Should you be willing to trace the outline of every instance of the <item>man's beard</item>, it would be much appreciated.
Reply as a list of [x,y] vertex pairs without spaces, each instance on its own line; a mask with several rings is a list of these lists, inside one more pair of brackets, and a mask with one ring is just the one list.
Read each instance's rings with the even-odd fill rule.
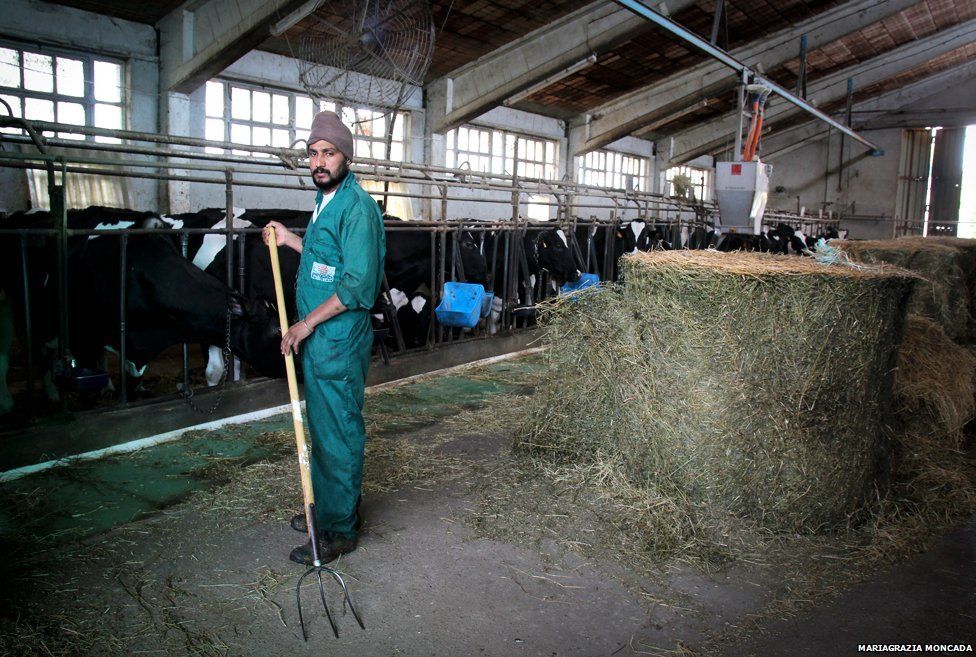
[[[341,183],[348,173],[349,167],[347,161],[340,164],[335,172],[330,171],[324,167],[318,167],[312,173],[312,177],[313,183],[317,188],[326,193],[330,192]],[[328,179],[321,182],[316,179],[315,175],[323,172],[331,174]]]

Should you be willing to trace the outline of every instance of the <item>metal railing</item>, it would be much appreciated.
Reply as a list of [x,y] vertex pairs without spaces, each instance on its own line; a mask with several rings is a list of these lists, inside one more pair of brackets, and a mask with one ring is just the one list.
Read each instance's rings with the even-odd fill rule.
[[[260,232],[260,228],[238,228],[233,225],[235,189],[242,187],[306,191],[307,162],[300,150],[251,146],[193,138],[105,129],[0,117],[0,126],[25,129],[28,135],[1,135],[4,142],[33,145],[39,152],[0,152],[0,167],[47,170],[53,229],[4,229],[0,223],[0,238],[17,237],[20,241],[22,287],[25,307],[31,307],[28,239],[33,236],[57,241],[58,358],[63,361],[69,352],[68,273],[68,239],[98,235],[119,239],[120,266],[119,369],[121,403],[126,403],[126,256],[130,238],[160,234],[177,236],[185,258],[189,235],[225,234],[227,254],[224,281],[228,287],[244,291],[247,274],[244,255],[248,237]],[[717,211],[713,204],[697,204],[648,192],[607,189],[564,180],[548,180],[407,163],[365,159],[354,163],[353,169],[363,180],[405,184],[404,190],[385,189],[374,196],[424,199],[439,206],[439,220],[387,222],[388,231],[422,231],[430,234],[430,328],[423,349],[432,349],[442,344],[485,337],[481,326],[467,335],[455,336],[454,331],[436,328],[434,309],[437,295],[446,281],[465,277],[456,248],[449,248],[449,234],[467,230],[477,234],[483,249],[488,234],[493,234],[489,277],[493,286],[500,276],[505,300],[499,329],[503,332],[519,329],[520,315],[513,302],[518,291],[524,302],[544,299],[551,289],[547,275],[539,274],[534,286],[526,285],[523,237],[530,232],[561,226],[570,237],[580,268],[608,278],[616,275],[611,239],[625,211],[671,228],[709,225]],[[225,225],[220,228],[81,230],[68,228],[64,193],[66,176],[78,174],[193,183],[224,187]],[[474,202],[463,193],[473,191],[484,192],[476,202],[500,207],[497,221],[448,219],[450,202]],[[556,220],[536,224],[525,220],[519,211],[529,194],[552,197],[544,203],[555,210]],[[24,329],[30,413],[32,413],[37,364],[33,360],[34,332],[29,311]],[[589,247],[593,231],[589,229],[585,253],[576,240],[575,230],[583,225],[605,231],[607,248],[599,255]],[[41,137],[42,132],[67,132],[126,140],[118,144]],[[265,160],[228,153],[206,153],[207,149],[244,150],[268,156]],[[183,384],[189,388],[189,346],[183,345]],[[50,154],[53,146],[89,152],[72,156]],[[398,353],[405,352],[399,327],[393,326]],[[235,239],[239,256],[237,272],[233,268]],[[577,215],[590,213],[588,220]]]

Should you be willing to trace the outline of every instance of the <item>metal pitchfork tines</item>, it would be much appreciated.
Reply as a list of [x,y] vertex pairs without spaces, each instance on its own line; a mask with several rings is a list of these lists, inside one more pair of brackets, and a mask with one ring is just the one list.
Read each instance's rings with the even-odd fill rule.
[[361,628],[365,630],[365,626],[353,603],[346,585],[341,575],[336,569],[321,564],[315,521],[314,503],[306,506],[306,520],[309,530],[313,559],[313,566],[300,577],[296,586],[296,597],[299,620],[304,641],[308,640],[302,609],[301,589],[304,579],[314,572],[317,578],[320,597],[326,614],[336,638],[340,637],[338,627],[332,615],[326,599],[322,573],[329,575],[341,586],[343,593],[343,615],[345,615],[347,605]]
[[[296,594],[299,618],[304,640],[308,640],[302,611],[301,594],[301,584],[312,573],[316,574],[321,598],[325,611],[335,636],[339,636],[338,628],[327,604],[322,576],[323,572],[333,577],[343,589],[343,613],[347,604],[361,628],[365,629],[363,622],[353,603],[346,585],[338,571],[322,564],[320,557],[314,500],[310,469],[310,448],[306,442],[293,355],[290,351],[285,356],[286,371],[292,412],[307,527],[313,555],[313,566],[300,577],[296,589]],[[269,227],[269,237],[268,242],[282,336],[288,330],[275,231],[273,227]]]

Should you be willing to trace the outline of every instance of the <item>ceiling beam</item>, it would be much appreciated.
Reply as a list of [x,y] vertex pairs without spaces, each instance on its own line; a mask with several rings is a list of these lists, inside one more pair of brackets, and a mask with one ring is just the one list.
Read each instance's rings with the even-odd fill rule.
[[[963,127],[976,124],[976,107],[958,108],[904,109],[886,112],[862,121],[854,121],[855,125],[861,125],[861,130],[876,130],[896,128],[907,128],[937,126],[942,127]],[[976,83],[976,79],[969,82]]]
[[[662,126],[665,120],[676,115],[705,98],[713,98],[733,88],[739,80],[721,61],[709,60],[657,83],[645,87],[598,107],[571,121],[570,141],[576,156],[604,146],[628,134],[647,131],[650,125]],[[772,71],[798,56],[800,36],[807,35],[807,49],[818,48],[916,4],[917,0],[852,0],[800,23],[754,41],[730,52],[733,57],[756,70]]]
[[160,85],[163,90],[178,93],[189,93],[267,39],[273,24],[292,12],[302,8],[302,0],[207,0],[190,3],[185,3],[158,22],[160,50]]
[[[910,42],[873,58],[821,78],[811,83],[808,89],[808,99],[813,105],[824,106],[846,98],[847,78],[853,78],[856,90],[884,80],[913,68],[941,55],[971,43],[976,35],[976,18],[916,41]],[[671,162],[681,163],[722,149],[733,137],[738,125],[738,118],[734,111],[723,116],[673,135]],[[797,116],[802,110],[779,98],[772,98],[766,103],[765,122],[774,128],[775,121]]]
[[[948,89],[976,83],[976,61],[971,61],[939,73],[935,75],[858,103],[854,105],[854,112],[872,116],[853,122],[858,130],[883,128],[883,118],[903,111],[920,100],[943,93]],[[826,138],[828,134],[827,126],[818,121],[810,121],[779,132],[773,130],[769,137],[764,137],[761,150],[763,161],[769,161],[781,157],[806,145]],[[920,121],[909,127],[924,127],[924,121]],[[936,110],[917,110],[921,112],[932,112],[934,118]],[[969,112],[976,116],[976,108]]]
[[[583,7],[544,27],[536,30],[426,85],[427,120],[435,133],[444,133],[502,104],[506,100],[546,80],[552,84],[593,54],[600,55],[648,30],[648,23],[610,0],[599,0]],[[694,5],[695,0],[656,0],[650,4],[675,14]]]

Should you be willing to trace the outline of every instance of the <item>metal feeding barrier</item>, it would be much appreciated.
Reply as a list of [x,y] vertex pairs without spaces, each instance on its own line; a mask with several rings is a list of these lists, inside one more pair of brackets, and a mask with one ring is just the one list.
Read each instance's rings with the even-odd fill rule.
[[[304,158],[302,152],[270,147],[246,147],[256,153],[280,158],[255,164],[257,158],[204,152],[206,148],[240,149],[242,145],[192,138],[0,118],[0,126],[24,128],[26,136],[3,134],[4,141],[33,145],[38,152],[0,152],[0,168],[46,170],[53,228],[0,229],[0,239],[19,239],[21,286],[25,309],[30,310],[30,239],[54,240],[57,266],[55,285],[59,318],[57,358],[71,377],[68,300],[68,247],[70,238],[98,236],[119,240],[119,402],[128,403],[125,343],[126,330],[126,256],[129,240],[149,235],[176,235],[185,258],[190,235],[225,235],[228,255],[233,254],[236,240],[238,268],[234,271],[234,257],[228,257],[224,280],[230,289],[244,290],[247,277],[244,254],[247,242],[261,229],[236,227],[233,222],[236,187],[308,191],[294,163]],[[545,297],[549,288],[546,274],[538,276],[534,286],[528,286],[522,237],[534,231],[560,226],[568,233],[581,270],[612,278],[614,268],[609,247],[598,255],[590,244],[595,230],[604,230],[609,239],[625,211],[640,216],[660,216],[654,223],[672,226],[706,225],[715,208],[645,192],[605,189],[571,182],[535,179],[416,164],[364,159],[355,163],[353,169],[364,180],[404,184],[403,190],[375,192],[384,202],[392,197],[418,198],[437,221],[387,222],[387,230],[424,232],[430,235],[430,290],[435,297],[447,281],[466,281],[456,239],[449,245],[449,236],[466,230],[474,234],[483,253],[491,233],[488,286],[493,289],[499,279],[505,300],[498,328],[502,334],[531,324],[532,318],[526,307]],[[217,228],[82,230],[68,228],[64,186],[68,176],[78,174],[206,184],[224,188],[225,224]],[[429,304],[430,328],[423,346],[407,349],[394,313],[389,317],[397,354],[434,349],[441,345],[486,338],[481,324],[465,334],[437,325],[434,316],[436,303]],[[472,200],[464,194],[473,190],[484,192],[478,202],[510,207],[510,217],[489,221],[447,219],[450,203]],[[34,418],[38,364],[35,357],[36,328],[28,311],[23,318],[28,417]],[[528,195],[547,195],[547,204],[556,208],[557,219],[549,222],[527,222],[520,214],[521,206]],[[40,133],[62,131],[128,140],[117,144],[43,138]],[[189,376],[189,345],[182,345],[182,391],[192,397]],[[51,147],[91,150],[94,155],[52,155]],[[579,226],[592,226],[585,245],[576,244],[575,229]],[[589,211],[607,213],[607,219],[579,219],[576,213]],[[512,304],[517,290],[524,301],[518,308]],[[227,371],[236,371],[233,362],[226,363]],[[171,145],[194,150],[175,150],[164,146]],[[147,142],[152,146],[136,145],[131,141]],[[156,160],[137,159],[155,155]]]

